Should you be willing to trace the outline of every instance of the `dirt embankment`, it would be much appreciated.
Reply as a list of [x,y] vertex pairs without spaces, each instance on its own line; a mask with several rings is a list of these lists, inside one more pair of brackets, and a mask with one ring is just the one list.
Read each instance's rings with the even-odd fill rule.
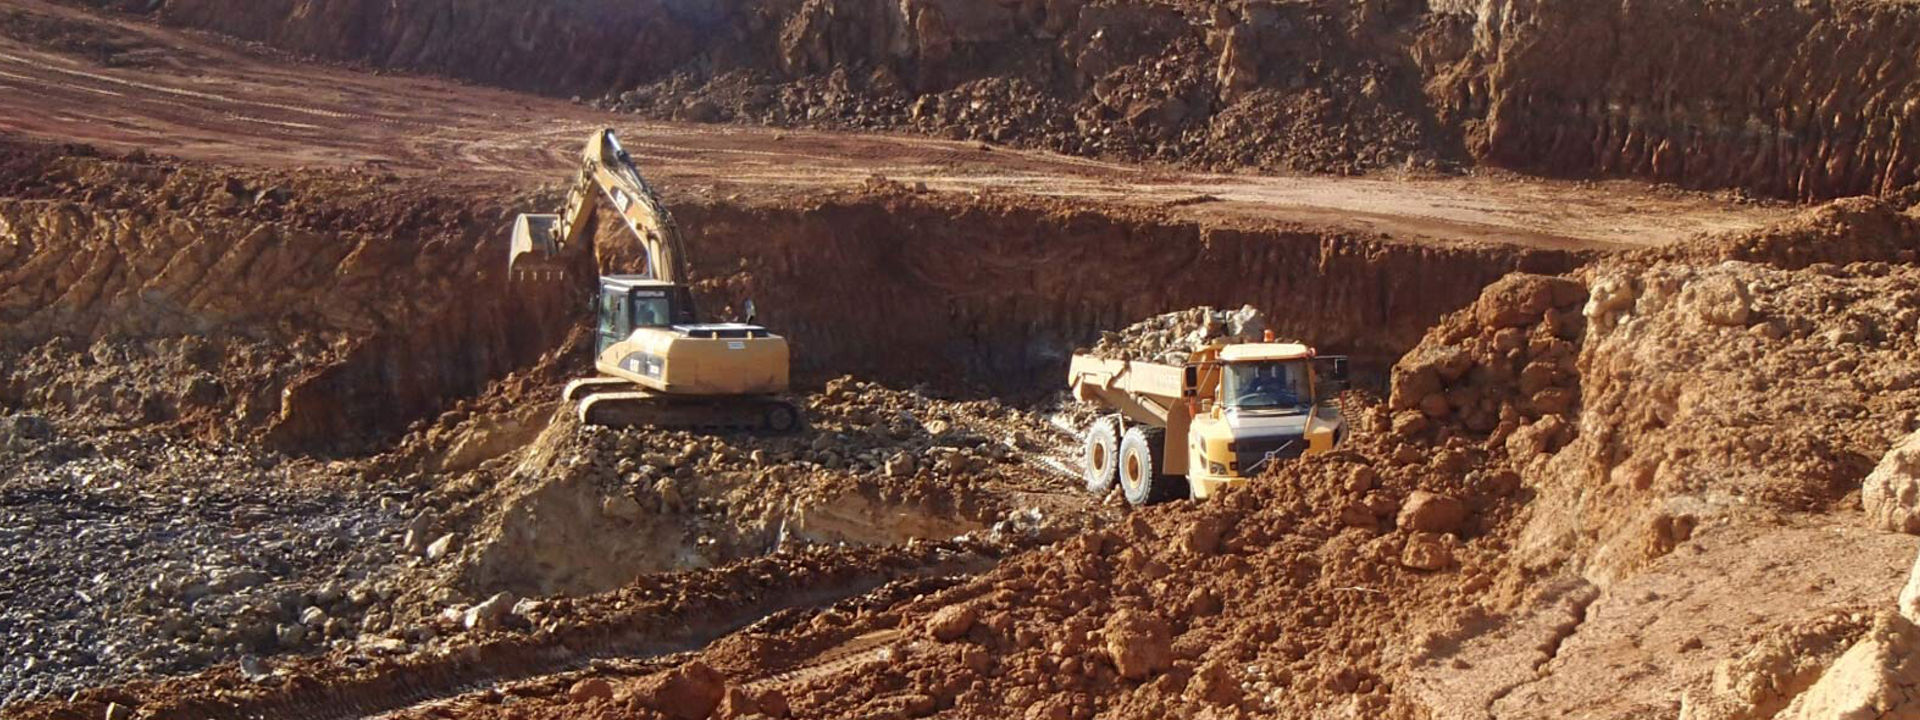
[[1390,359],[1412,344],[1441,312],[1467,303],[1488,283],[1515,269],[1558,272],[1579,262],[1573,254],[1486,245],[1441,246],[1405,244],[1358,234],[1285,226],[1264,230],[1222,228],[1062,204],[982,197],[886,193],[862,196],[838,196],[799,206],[769,209],[717,204],[681,205],[675,211],[692,244],[696,265],[717,271],[706,283],[716,300],[754,298],[763,320],[793,337],[796,357],[808,368],[868,375],[910,383],[964,379],[1005,391],[1051,386],[1073,348],[1089,346],[1098,334],[1162,312],[1202,305],[1265,308],[1274,331],[1339,351]]
[[[512,212],[543,201],[356,173],[303,174],[220,170],[140,158],[106,158],[37,146],[9,145],[0,208],[0,264],[10,363],[4,397],[14,405],[62,408],[122,423],[180,423],[224,437],[262,436],[287,448],[363,450],[554,349],[581,316],[574,298],[525,306],[499,291]],[[678,204],[709,311],[717,317],[753,298],[765,322],[794,338],[798,367],[814,377],[854,372],[913,383],[1015,390],[1048,386],[1070,348],[1085,344],[1096,331],[1179,306],[1252,304],[1277,308],[1275,329],[1337,348],[1391,357],[1442,310],[1468,301],[1482,285],[1515,268],[1566,269],[1571,255],[1491,246],[1428,247],[1301,229],[1225,230],[1040,202],[882,191],[841,195],[806,204],[755,206],[713,201]],[[632,248],[610,239],[601,245],[603,268],[614,272],[632,262]]]
[[8,144],[0,204],[0,276],[9,360],[4,392],[8,404],[62,408],[110,423],[183,423],[222,437],[263,436],[291,447],[363,448],[451,397],[476,392],[488,381],[546,351],[565,329],[562,323],[539,322],[502,300],[488,282],[503,271],[500,231],[510,220],[503,202],[427,194],[388,178],[350,173],[306,175],[221,170],[142,159],[91,157],[88,152]]
[[1170,161],[1193,166],[1349,172],[1393,166],[1480,162],[1557,176],[1630,176],[1798,199],[1890,192],[1920,180],[1920,159],[1908,139],[1920,117],[1920,76],[1901,52],[1920,39],[1920,13],[1907,4],[1856,0],[1746,3],[1688,0],[1572,7],[1561,3],[1231,3],[1054,0],[984,3],[949,0],[785,0],[773,3],[463,2],[452,0],[419,3],[168,0],[159,3],[88,0],[88,4],[149,11],[168,23],[209,29],[303,53],[434,72],[543,94],[606,97],[608,104],[658,117],[836,128],[893,128],[1045,147],[1076,154]]

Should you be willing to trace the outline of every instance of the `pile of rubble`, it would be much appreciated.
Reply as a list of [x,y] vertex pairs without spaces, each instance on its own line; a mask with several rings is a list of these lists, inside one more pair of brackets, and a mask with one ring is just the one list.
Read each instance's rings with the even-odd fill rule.
[[1183,364],[1191,353],[1216,343],[1257,342],[1264,339],[1268,324],[1262,313],[1250,305],[1231,311],[1202,305],[1196,308],[1157,315],[1119,330],[1103,333],[1090,353],[1105,358]]
[[[447,522],[469,528],[470,540],[462,543],[445,584],[473,599],[504,588],[526,596],[599,592],[620,586],[637,574],[713,566],[805,544],[893,544],[913,538],[942,539],[1004,527],[1025,532],[1049,532],[1056,516],[1076,517],[1094,499],[1062,493],[1071,480],[1043,462],[1069,448],[1044,415],[994,400],[941,399],[925,389],[901,390],[851,378],[840,378],[801,398],[807,425],[791,434],[712,434],[675,430],[581,426],[562,411],[521,450],[479,466],[471,479],[454,483],[480,489],[454,509]],[[441,442],[460,444],[460,431],[442,431]]]
[[9,662],[0,667],[0,704],[135,677],[191,671],[244,655],[259,656],[324,649],[389,627],[390,605],[402,584],[395,574],[408,563],[400,546],[406,516],[419,502],[408,488],[361,477],[346,467],[295,460],[245,447],[179,438],[145,430],[112,432],[66,426],[26,414],[0,419],[0,564],[10,569],[0,587],[0,628],[10,639]]
[[[1472,433],[1494,434],[1496,441],[1503,441],[1526,424],[1535,429],[1515,442],[1541,444],[1543,450],[1558,449],[1569,433],[1567,421],[1579,398],[1578,370],[1579,341],[1587,325],[1582,305],[1588,300],[1588,289],[1577,280],[1515,273],[1488,287],[1473,305],[1443,322],[1424,343],[1401,358],[1392,369],[1390,407],[1397,412],[1395,427],[1403,435],[1418,434],[1434,423],[1456,423]],[[1613,291],[1603,286],[1595,296],[1596,306],[1615,302]]]

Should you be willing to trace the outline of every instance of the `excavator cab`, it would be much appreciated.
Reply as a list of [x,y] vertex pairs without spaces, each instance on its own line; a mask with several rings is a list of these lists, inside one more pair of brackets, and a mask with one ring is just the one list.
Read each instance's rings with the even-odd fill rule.
[[692,296],[686,287],[641,276],[603,276],[594,303],[597,329],[595,355],[600,355],[613,345],[627,339],[636,328],[655,328],[692,324],[696,317]]

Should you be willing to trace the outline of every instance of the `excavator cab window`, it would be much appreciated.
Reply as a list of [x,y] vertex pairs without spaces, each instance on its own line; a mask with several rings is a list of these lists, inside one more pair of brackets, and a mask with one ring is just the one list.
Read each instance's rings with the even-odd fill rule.
[[617,288],[604,288],[597,302],[598,314],[596,340],[596,355],[604,351],[610,346],[623,340],[630,331],[629,301],[627,293]]
[[666,291],[646,291],[642,290],[633,292],[631,303],[631,323],[633,327],[659,327],[671,325],[675,322],[671,298]]

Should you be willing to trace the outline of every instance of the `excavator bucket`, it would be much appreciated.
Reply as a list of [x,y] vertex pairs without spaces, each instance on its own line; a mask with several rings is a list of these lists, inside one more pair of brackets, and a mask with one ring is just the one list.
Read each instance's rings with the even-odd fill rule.
[[513,230],[509,269],[509,284],[519,291],[530,286],[551,286],[565,283],[567,279],[567,261],[560,255],[558,244],[555,236],[561,222],[559,214],[522,214],[517,217]]

